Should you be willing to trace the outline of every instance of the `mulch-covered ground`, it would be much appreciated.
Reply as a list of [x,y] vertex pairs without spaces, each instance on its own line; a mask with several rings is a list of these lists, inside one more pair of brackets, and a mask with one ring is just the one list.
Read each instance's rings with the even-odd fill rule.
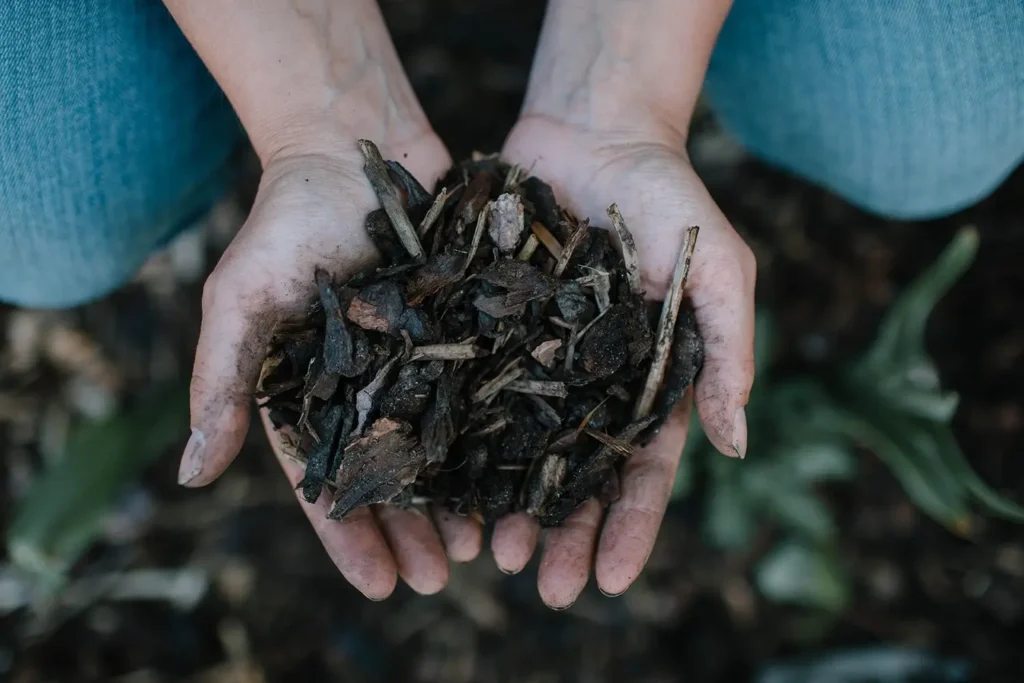
[[[826,626],[799,610],[764,603],[750,582],[749,566],[771,542],[772,528],[746,552],[724,556],[701,543],[696,504],[683,503],[670,510],[646,574],[622,597],[608,600],[591,587],[567,613],[546,610],[536,596],[534,567],[513,578],[498,573],[489,557],[455,568],[444,593],[424,599],[401,587],[387,602],[370,603],[345,584],[323,553],[263,441],[255,431],[237,463],[214,487],[185,492],[174,484],[178,451],[168,451],[129,495],[75,576],[92,577],[141,568],[157,568],[180,601],[83,599],[42,623],[19,609],[0,617],[0,679],[19,681],[280,681],[303,680],[466,682],[746,681],[764,659],[872,643],[914,645],[973,661],[980,681],[1020,681],[1024,675],[1024,532],[1008,524],[988,523],[969,540],[957,539],[916,511],[883,465],[866,454],[856,482],[829,491],[840,521],[840,552],[853,573],[856,598],[847,612]],[[973,222],[981,232],[981,249],[974,267],[937,309],[929,329],[929,346],[948,386],[963,394],[955,428],[965,453],[982,476],[1007,494],[1024,501],[1024,303],[1024,174],[1019,173],[988,201],[955,217],[924,224],[891,223],[867,216],[834,197],[748,159],[702,118],[693,137],[693,159],[724,210],[755,247],[760,262],[759,299],[774,312],[781,332],[782,367],[809,370],[855,354],[870,342],[882,313],[898,291],[934,258],[959,226]],[[7,523],[12,506],[74,418],[101,413],[156,380],[187,378],[198,330],[200,281],[246,213],[252,177],[193,233],[148,265],[136,282],[104,301],[60,314],[0,310],[4,365],[0,370],[0,522]],[[412,79],[437,128],[457,159],[475,149],[495,150],[518,112],[543,3],[392,0],[383,4]],[[188,601],[187,578],[199,587]],[[0,574],[0,598],[10,589]]]

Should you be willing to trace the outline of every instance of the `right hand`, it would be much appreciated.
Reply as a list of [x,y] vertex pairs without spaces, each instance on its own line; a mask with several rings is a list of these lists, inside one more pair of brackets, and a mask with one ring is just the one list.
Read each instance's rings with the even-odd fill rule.
[[[380,205],[362,171],[363,160],[354,139],[321,147],[331,152],[289,150],[268,159],[251,214],[205,283],[203,294],[203,318],[191,385],[191,424],[193,432],[181,461],[179,482],[189,487],[205,486],[222,473],[240,450],[248,428],[255,387],[270,338],[278,322],[302,315],[315,297],[314,270],[320,266],[341,280],[373,264],[377,254],[364,229],[365,216]],[[416,591],[425,594],[442,590],[448,579],[446,552],[453,561],[469,561],[479,552],[482,531],[476,522],[439,511],[430,518],[417,511],[380,506],[358,510],[340,522],[328,521],[329,496],[323,495],[316,504],[308,505],[299,493],[299,501],[333,561],[348,581],[370,599],[385,599],[394,589],[398,574]],[[427,188],[450,167],[450,159],[440,140],[429,131],[417,137],[392,144],[380,140],[384,156],[400,160]],[[292,487],[303,477],[302,468],[283,454],[277,435],[263,416],[268,437]]]

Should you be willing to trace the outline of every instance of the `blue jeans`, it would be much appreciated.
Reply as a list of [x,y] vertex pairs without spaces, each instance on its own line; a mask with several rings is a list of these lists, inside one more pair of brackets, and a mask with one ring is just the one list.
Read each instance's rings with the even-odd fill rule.
[[[242,134],[223,96],[158,0],[1,0],[0,5],[0,300],[31,306],[68,306],[100,296],[130,278],[147,256],[202,213],[230,181],[230,157]],[[866,209],[892,217],[919,218],[945,214],[977,201],[997,186],[1024,158],[1024,4],[1019,0],[856,0],[736,0],[710,64],[705,92],[724,124],[754,155],[831,189]]]

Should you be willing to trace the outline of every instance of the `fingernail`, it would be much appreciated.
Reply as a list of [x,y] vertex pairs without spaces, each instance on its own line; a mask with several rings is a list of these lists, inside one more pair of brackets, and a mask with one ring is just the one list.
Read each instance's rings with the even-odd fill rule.
[[504,567],[499,564],[496,564],[497,568],[504,574],[510,576],[516,575],[521,569],[508,569]]
[[556,606],[548,605],[551,610],[560,612],[565,611],[572,607],[575,601],[564,606]]
[[745,416],[745,410],[741,407],[736,412],[734,417],[732,447],[737,457],[741,459],[745,458],[747,446],[747,424]]
[[191,435],[185,447],[178,473],[178,485],[186,485],[197,477],[201,473],[205,455],[206,441],[205,434],[193,427]]
[[598,587],[600,592],[606,597],[611,598],[615,598],[620,596],[626,591],[624,590],[617,593],[610,593],[606,591],[602,588]]

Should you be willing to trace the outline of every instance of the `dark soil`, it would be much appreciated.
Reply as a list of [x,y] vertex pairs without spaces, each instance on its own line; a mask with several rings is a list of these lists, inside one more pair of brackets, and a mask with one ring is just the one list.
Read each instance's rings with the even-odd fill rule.
[[[241,457],[223,479],[205,492],[183,492],[174,485],[177,454],[170,454],[147,474],[145,487],[124,504],[139,522],[134,534],[111,536],[84,561],[80,572],[97,574],[121,567],[205,567],[214,581],[199,606],[186,610],[159,603],[101,601],[71,614],[35,640],[26,635],[28,619],[22,611],[0,618],[0,672],[16,682],[91,680],[154,681],[532,681],[730,682],[747,680],[764,659],[817,652],[838,646],[889,643],[920,646],[974,661],[980,681],[1017,682],[1024,678],[1024,542],[1019,526],[988,523],[970,541],[956,538],[917,512],[884,466],[866,454],[856,483],[834,489],[830,499],[840,518],[839,544],[856,586],[852,609],[826,625],[802,611],[766,604],[751,585],[749,566],[770,543],[774,530],[765,528],[758,544],[738,555],[722,555],[701,543],[697,510],[687,502],[670,509],[645,575],[622,597],[608,600],[591,587],[568,612],[551,612],[537,599],[534,566],[514,578],[500,575],[489,556],[453,570],[448,590],[426,599],[401,588],[385,603],[369,603],[339,579],[259,435],[254,430]],[[701,118],[692,137],[695,164],[726,213],[755,247],[761,270],[757,295],[777,316],[783,367],[811,370],[855,354],[869,342],[886,306],[966,222],[979,226],[982,247],[974,267],[937,309],[930,325],[929,346],[948,385],[963,394],[955,431],[974,468],[1006,494],[1024,501],[1024,322],[1024,270],[1024,174],[1017,172],[994,196],[960,215],[925,223],[886,222],[861,213],[834,196],[745,158],[700,153],[702,141],[717,140],[717,131]],[[476,149],[495,150],[518,111],[543,3],[504,0],[485,3],[390,1],[384,7],[425,108],[457,159]],[[138,284],[71,315],[109,354],[123,354],[126,386],[138,389],[156,371],[187,377],[199,315],[199,285],[192,282],[168,298]],[[16,488],[20,459],[38,457],[38,447],[2,425],[4,490]],[[45,404],[60,374],[22,386],[18,400]],[[0,516],[9,519],[8,496],[2,497]]]

